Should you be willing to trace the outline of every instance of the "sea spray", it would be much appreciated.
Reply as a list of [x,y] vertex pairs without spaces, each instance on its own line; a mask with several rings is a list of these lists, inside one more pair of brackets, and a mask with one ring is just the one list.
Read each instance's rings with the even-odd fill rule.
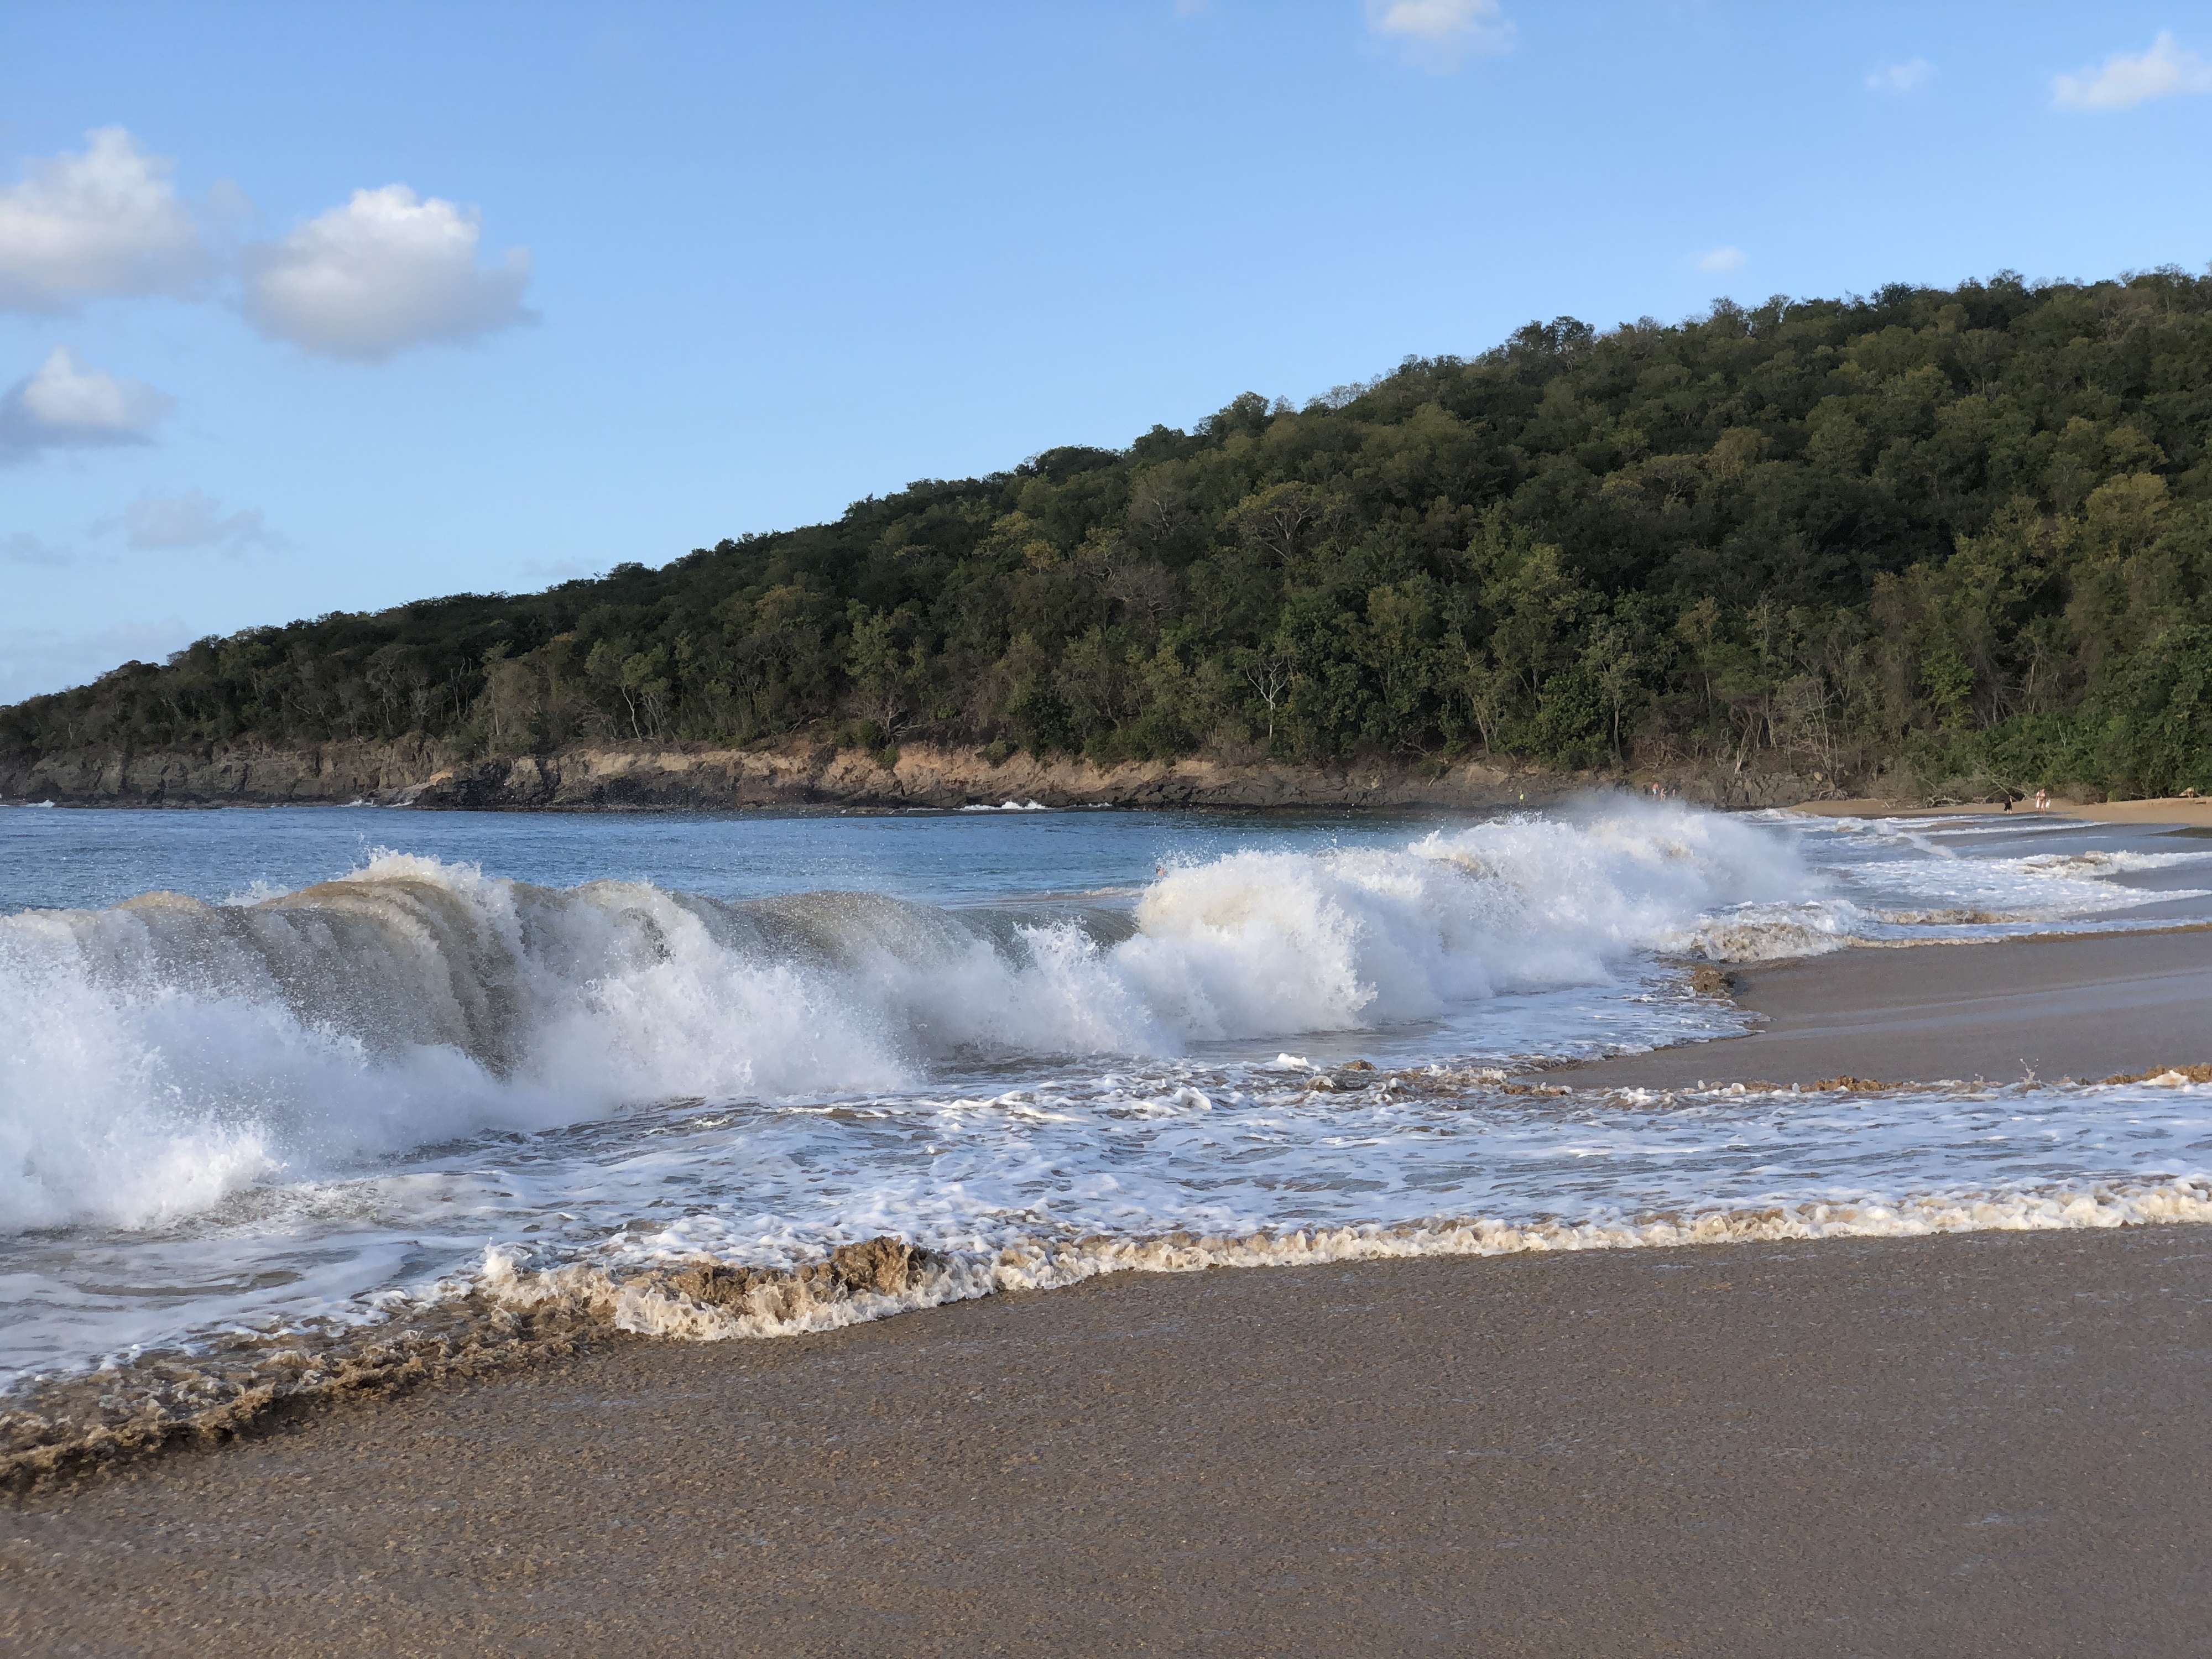
[[1400,849],[1240,853],[1167,872],[1143,893],[1134,913],[994,907],[948,909],[873,894],[825,892],[732,902],[619,880],[551,890],[422,857],[386,853],[347,877],[249,903],[222,906],[157,893],[102,911],[32,911],[0,920],[0,1051],[9,1055],[0,1109],[0,1227],[161,1224],[256,1181],[315,1179],[406,1148],[493,1129],[538,1130],[674,1097],[822,1098],[919,1086],[946,1062],[1183,1054],[1194,1043],[1376,1029],[1510,993],[1613,982],[1639,952],[1671,948],[1722,957],[1836,943],[1802,914],[1821,886],[1792,851],[1755,827],[1681,808],[1620,807],[1569,821],[1517,819],[1427,836]]
[[[477,1365],[596,1330],[761,1335],[1106,1271],[1984,1226],[2100,1225],[2196,1215],[2212,1152],[2212,1091],[2186,1068],[2103,1087],[1575,1093],[1526,1076],[1540,1061],[1744,1032],[1709,965],[1844,947],[2140,926],[2130,907],[2187,898],[2201,852],[2134,832],[1730,817],[1619,801],[1451,830],[1048,814],[893,820],[404,820],[404,830],[447,856],[368,856],[336,882],[236,854],[239,831],[320,835],[334,814],[146,815],[145,846],[231,845],[193,899],[171,895],[0,919],[0,1367],[33,1395],[74,1387],[98,1407],[181,1422],[272,1399]],[[904,1241],[925,1270],[896,1289],[811,1272],[880,1238]],[[954,897],[953,904],[824,888],[841,879]],[[27,876],[60,893],[76,856]],[[97,819],[131,853],[137,819]],[[730,863],[793,848],[781,868]]]

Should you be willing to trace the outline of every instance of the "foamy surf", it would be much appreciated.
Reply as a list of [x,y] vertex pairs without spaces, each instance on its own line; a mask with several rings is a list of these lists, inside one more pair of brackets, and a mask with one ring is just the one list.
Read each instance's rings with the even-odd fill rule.
[[[484,1372],[608,1333],[693,1341],[754,1340],[829,1330],[1004,1292],[1057,1290],[1108,1274],[1300,1266],[1383,1260],[1940,1235],[1953,1232],[2070,1231],[2212,1221],[2212,1174],[2051,1182],[2024,1187],[1684,1207],[1588,1217],[1471,1218],[1143,1234],[1017,1233],[997,1243],[935,1249],[888,1234],[827,1245],[785,1266],[755,1266],[694,1249],[600,1250],[595,1257],[562,1260],[558,1251],[494,1245],[474,1268],[412,1291],[388,1291],[347,1318],[230,1331],[19,1391],[15,1409],[0,1413],[0,1484],[21,1484],[76,1465],[154,1448],[180,1436],[220,1437],[286,1403]],[[1981,1097],[2095,1096],[2140,1112],[2143,1090],[2205,1093],[2201,1066],[2105,1089],[1978,1091]],[[1734,1106],[1783,1093],[1735,1087],[1705,1097]],[[1682,1105],[1686,1097],[1615,1096],[1617,1105]],[[1892,1105],[1942,1099],[1930,1091],[1889,1091]]]
[[[1847,1238],[1903,1238],[1971,1231],[2050,1231],[2212,1221],[2212,1175],[2148,1184],[2058,1186],[2026,1191],[1922,1194],[1846,1202],[1806,1201],[1589,1221],[1471,1219],[1248,1233],[1018,1241],[992,1250],[940,1254],[884,1237],[860,1242],[875,1256],[897,1260],[897,1271],[857,1282],[837,1272],[731,1271],[713,1258],[625,1274],[586,1263],[536,1267],[513,1250],[489,1249],[477,1274],[451,1290],[483,1295],[501,1307],[565,1314],[634,1334],[711,1342],[821,1332],[998,1293],[1056,1290],[1115,1273],[1176,1273],[1446,1256],[1476,1256]],[[839,1266],[834,1255],[806,1266]]]
[[234,905],[155,892],[103,911],[33,911],[0,920],[0,1037],[9,1081],[0,1113],[0,1228],[170,1223],[255,1182],[314,1179],[366,1159],[489,1129],[528,1131],[605,1116],[634,1103],[697,1096],[821,1098],[918,1086],[948,1065],[1183,1054],[1195,1044],[1389,1028],[1519,993],[1615,984],[1638,953],[1768,954],[1834,944],[1816,925],[1758,912],[1816,885],[1796,855],[1750,828],[1706,814],[1646,811],[1566,823],[1526,818],[1425,837],[1398,850],[1246,851],[1170,870],[1144,890],[1133,910],[930,907],[877,894],[822,892],[734,902],[621,880],[553,890],[420,856],[386,853],[344,878]]
[[[2095,1090],[1580,1095],[1514,1080],[1542,1061],[1695,1041],[1747,1029],[1740,1010],[1697,989],[1682,963],[1764,960],[1848,947],[2136,925],[2136,910],[2197,896],[2195,848],[1869,824],[1837,830],[1604,800],[1575,812],[1396,834],[1072,814],[803,823],[787,838],[804,866],[921,872],[961,902],[938,902],[717,870],[696,848],[774,846],[776,822],[654,828],[692,886],[636,858],[570,874],[607,826],[526,825],[561,880],[514,880],[454,854],[377,854],[334,881],[233,859],[193,896],[155,891],[111,907],[21,911],[0,924],[0,1364],[41,1391],[112,1361],[111,1397],[169,1422],[395,1366],[465,1366],[593,1329],[759,1336],[1112,1271],[1935,1230],[2195,1218],[2212,1142],[2197,1079]],[[896,1284],[822,1265],[884,1238],[910,1253]]]

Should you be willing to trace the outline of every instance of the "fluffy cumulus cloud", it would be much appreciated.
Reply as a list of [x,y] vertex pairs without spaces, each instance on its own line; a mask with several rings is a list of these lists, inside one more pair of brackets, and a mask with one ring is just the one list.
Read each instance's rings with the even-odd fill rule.
[[[191,208],[176,191],[172,161],[148,152],[122,127],[89,131],[84,149],[32,161],[19,183],[0,187],[0,309],[62,313],[95,296],[144,295],[204,297],[213,277],[235,274],[246,316],[265,334],[319,354],[374,362],[417,343],[470,339],[526,319],[522,297],[531,276],[530,251],[519,246],[485,258],[477,211],[396,185],[363,191],[281,239],[249,245],[231,274],[228,257],[218,262]],[[0,418],[0,454],[24,453],[38,424],[16,387]],[[1403,8],[1494,5],[1494,0],[1401,0]],[[74,423],[80,434],[104,426],[109,441],[127,425],[112,421]],[[128,384],[106,380],[111,393]]]
[[224,514],[219,501],[195,488],[171,496],[145,493],[125,507],[118,520],[106,520],[100,529],[120,528],[132,549],[155,550],[215,546],[232,548],[272,542],[260,510],[246,509]]
[[246,315],[262,332],[318,354],[374,362],[418,343],[470,339],[526,319],[521,296],[532,274],[528,249],[509,248],[495,264],[479,263],[480,224],[477,212],[436,198],[421,199],[404,184],[356,191],[348,204],[331,210],[280,240],[248,247],[244,262]]
[[1864,78],[1867,89],[1880,94],[1895,97],[1909,96],[1925,89],[1933,82],[1936,76],[1936,66],[1924,58],[1916,58],[1905,61],[1881,65]]
[[198,224],[171,183],[172,162],[143,151],[124,128],[102,128],[88,134],[88,149],[34,161],[21,183],[0,190],[0,307],[44,312],[66,311],[88,297],[114,295],[193,293],[207,277],[211,264]]
[[2150,100],[2179,94],[2212,92],[2212,64],[2193,52],[2182,48],[2170,31],[2161,31],[2148,51],[2139,54],[2115,53],[2099,67],[2071,76],[2058,76],[2053,81],[2054,102],[2061,108],[2099,112],[2126,109]]
[[1698,270],[1711,275],[1726,275],[1741,270],[1747,258],[1741,248],[1732,246],[1724,246],[1703,252],[1692,257],[1692,263]]
[[173,405],[171,398],[149,386],[116,376],[82,362],[67,347],[57,347],[40,368],[0,395],[0,460],[18,459],[46,449],[94,447],[144,442]]
[[1504,14],[1498,0],[1365,0],[1366,25],[1375,35],[1399,47],[1411,61],[1437,70],[1454,69],[1469,57],[1508,51],[1515,40],[1515,26]]

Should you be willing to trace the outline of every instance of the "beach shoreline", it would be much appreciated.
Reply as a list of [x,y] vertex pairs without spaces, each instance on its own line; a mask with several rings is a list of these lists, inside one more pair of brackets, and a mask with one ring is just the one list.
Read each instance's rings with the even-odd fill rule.
[[2209,1455],[2190,1427],[2212,1402],[2204,1308],[2212,1302],[2212,1230],[2174,1227],[1394,1262],[1113,1278],[1048,1294],[999,1297],[821,1335],[707,1346],[625,1340],[465,1389],[428,1389],[319,1414],[213,1451],[181,1453],[0,1510],[0,1640],[24,1650],[280,1653],[639,1649],[753,1654],[1815,1652],[2184,1650],[2212,1607],[2212,1569],[2198,1545]]
[[[0,1506],[0,1650],[323,1653],[619,1647],[755,1653],[1799,1651],[2181,1651],[2212,1612],[2212,1570],[2196,1545],[2207,1455],[2185,1427],[2212,1404],[2212,1227],[2181,1224],[1692,1244],[1108,1274],[1058,1290],[991,1295],[827,1332],[708,1344],[649,1340],[592,1324],[443,1376],[421,1366],[238,1413],[226,1439],[94,1466],[81,1461]],[[1530,1073],[1540,1086],[1598,1090],[2136,1075],[2212,1060],[2212,927],[1869,949],[1733,969],[1731,994],[1763,1021],[1756,1034]]]
[[2024,804],[2009,811],[1998,802],[1931,806],[1908,800],[1863,798],[1805,800],[1790,804],[1789,810],[1815,817],[1982,818],[1995,817],[2026,823],[2041,817],[2118,824],[2152,824],[2212,829],[2212,798],[2185,796],[2091,803],[2057,801],[2040,810]]
[[1676,1089],[1759,1083],[1802,1085],[1844,1076],[1886,1082],[2094,1080],[2212,1061],[2212,927],[2186,926],[2162,929],[1887,947],[1855,946],[1819,956],[1730,968],[1729,995],[1762,1021],[1753,1034],[1548,1068],[1545,1080],[1577,1087]]

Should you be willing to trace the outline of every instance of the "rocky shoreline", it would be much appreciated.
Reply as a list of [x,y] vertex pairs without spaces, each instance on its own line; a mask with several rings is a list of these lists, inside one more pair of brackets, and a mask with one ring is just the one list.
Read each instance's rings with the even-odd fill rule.
[[[1473,761],[1449,766],[1374,761],[1325,768],[1200,757],[1101,766],[1085,759],[1017,754],[995,761],[983,750],[911,744],[894,755],[800,746],[750,750],[701,745],[584,744],[538,755],[457,760],[428,740],[278,747],[241,745],[126,753],[94,748],[0,763],[0,803],[131,807],[362,804],[454,810],[614,811],[815,807],[893,811],[1018,804],[1150,807],[1484,809],[1544,800],[1632,780],[1599,772],[1569,773]],[[1782,805],[1840,793],[1825,780],[1790,772],[1732,772],[1723,769],[1634,777],[1637,787],[1656,781],[1677,796],[1727,808]]]

